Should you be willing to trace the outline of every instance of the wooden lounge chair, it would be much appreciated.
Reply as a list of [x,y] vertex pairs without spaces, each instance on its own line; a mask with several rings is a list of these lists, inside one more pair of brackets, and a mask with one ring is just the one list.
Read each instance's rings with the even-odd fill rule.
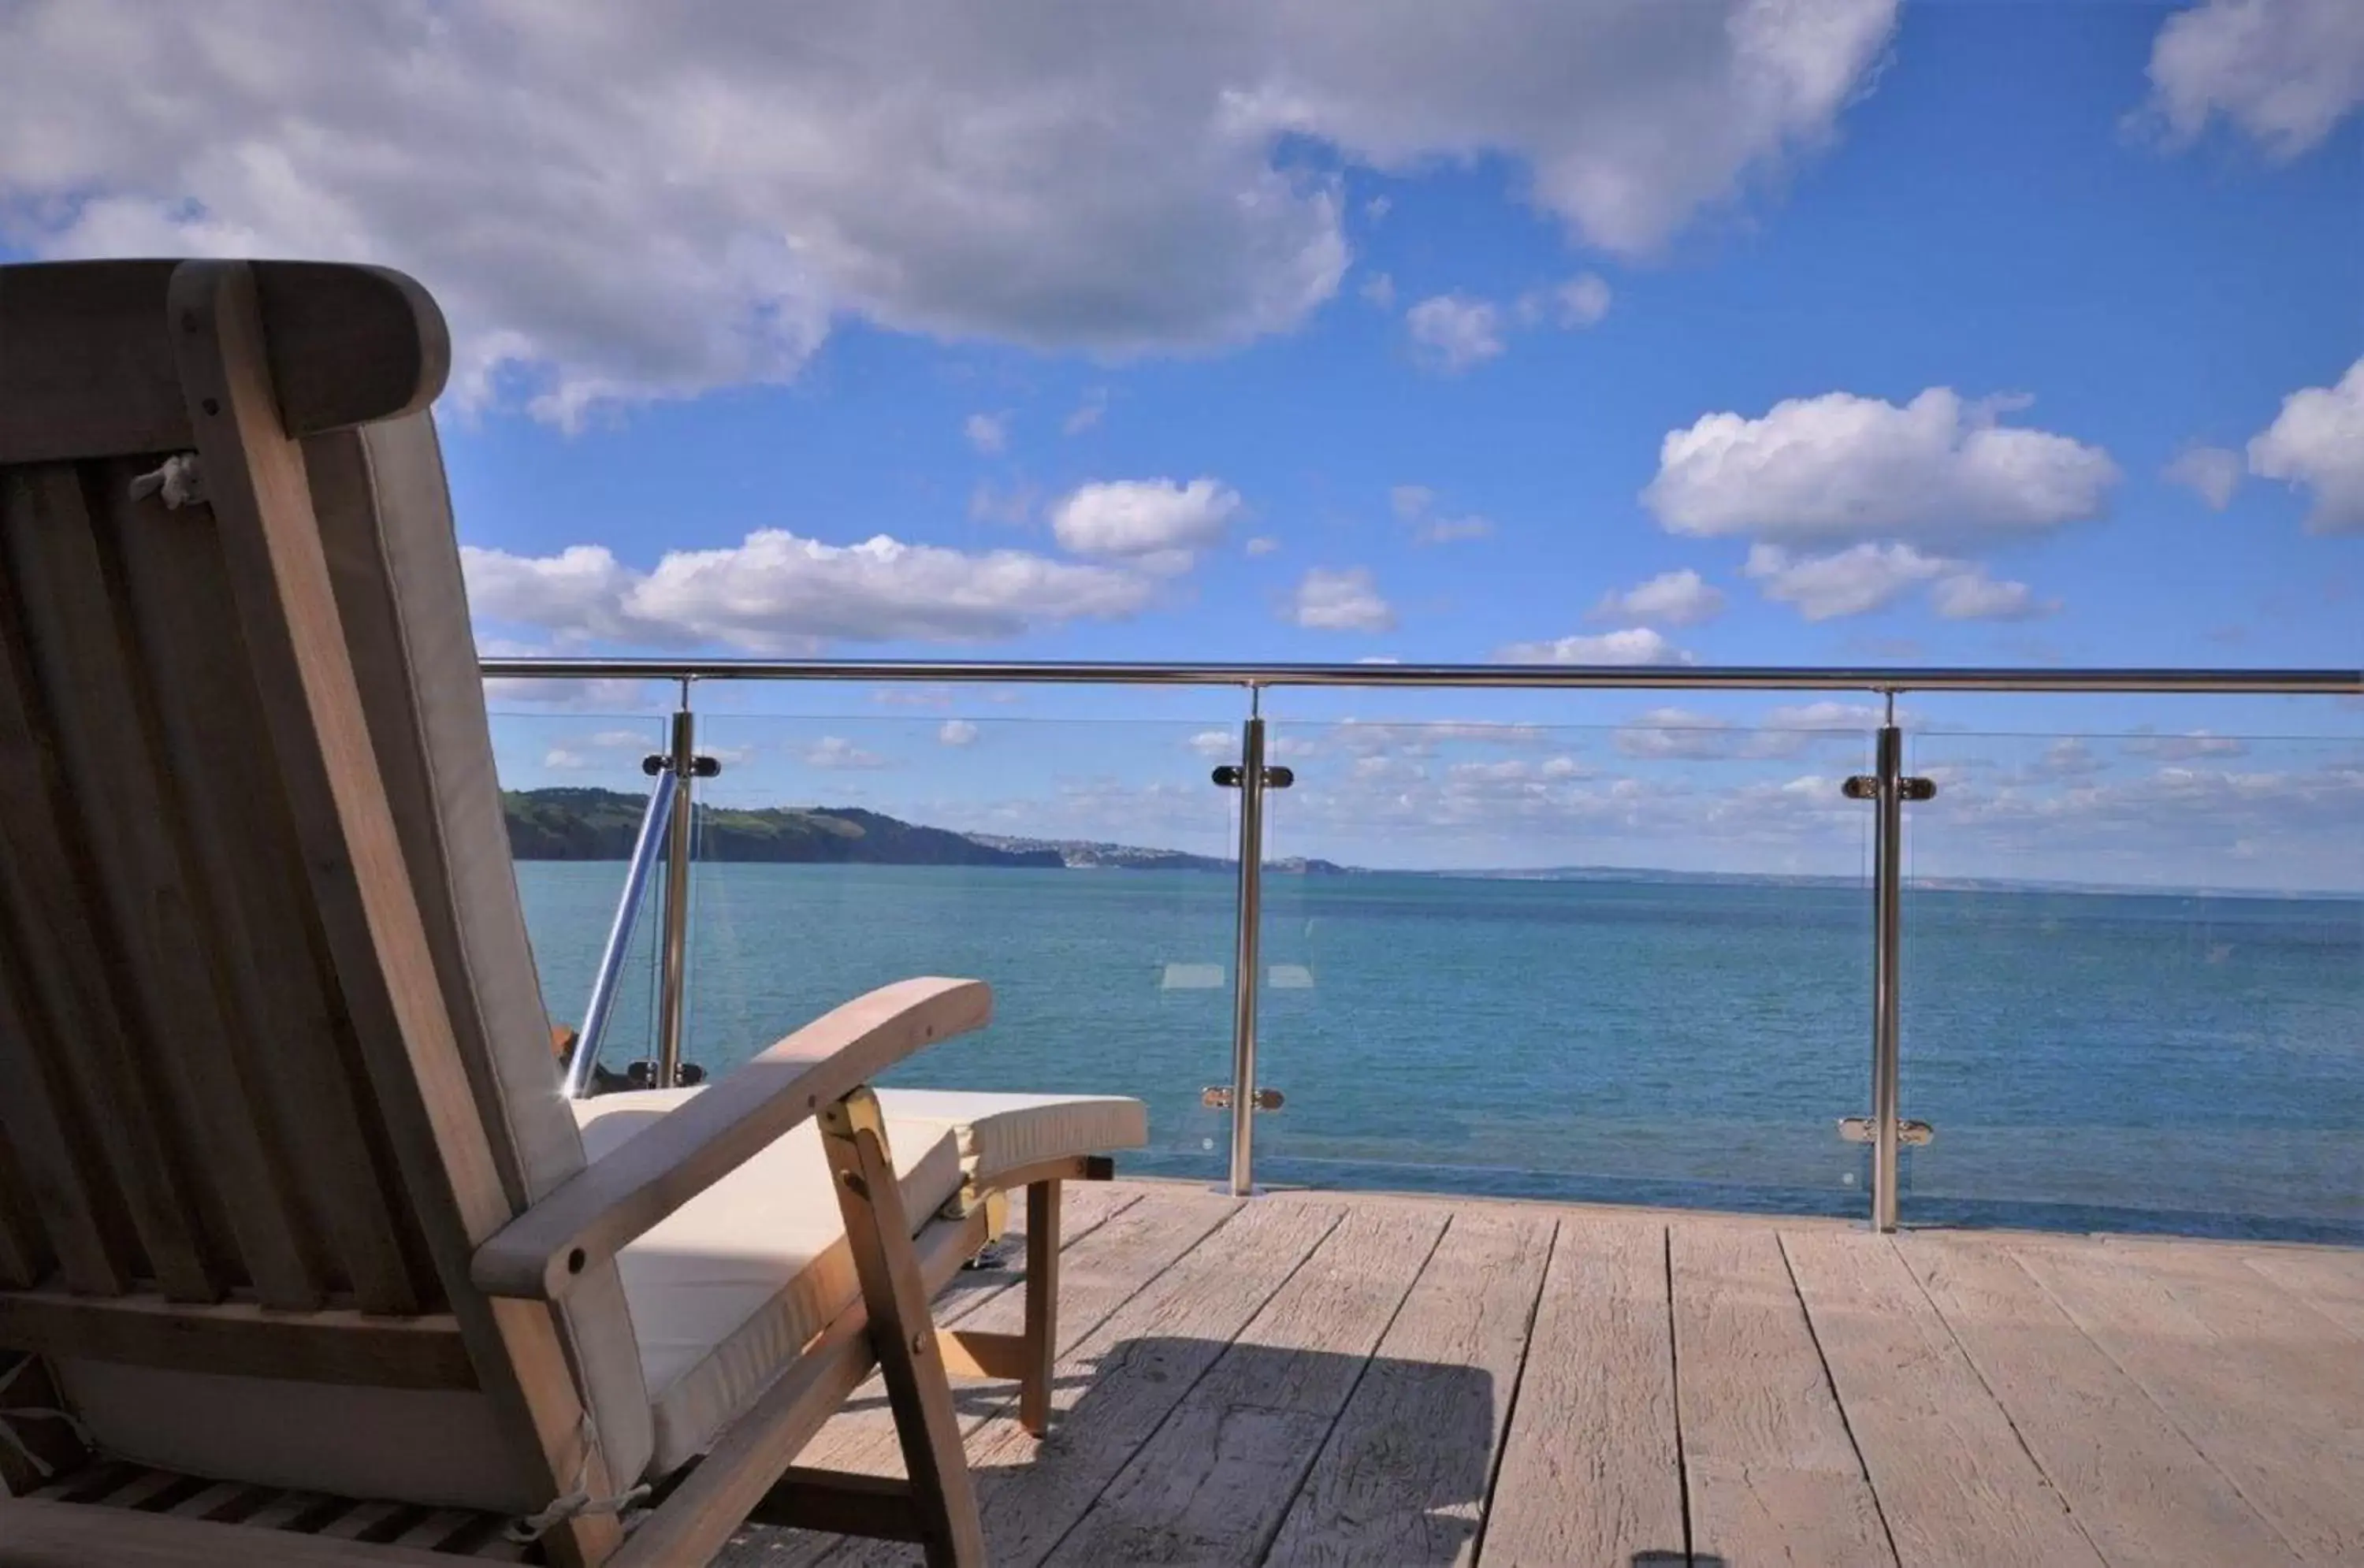
[[[429,1563],[476,1551],[571,1564],[701,1563],[748,1518],[915,1540],[938,1562],[982,1561],[976,1511],[949,1397],[946,1369],[1019,1379],[1027,1425],[1048,1419],[1060,1182],[1108,1173],[1103,1151],[1144,1140],[1142,1107],[1131,1099],[871,1092],[871,1077],[921,1047],[986,1022],[990,993],[976,981],[910,979],[846,1004],[701,1090],[563,1100],[505,841],[440,462],[426,408],[445,379],[449,342],[433,302],[401,275],[356,266],[193,261],[0,267],[0,1563]],[[1026,1332],[998,1337],[935,1331],[928,1297],[995,1232],[1003,1191],[1027,1192]],[[908,1484],[796,1470],[797,1449],[876,1365],[908,1462]]]

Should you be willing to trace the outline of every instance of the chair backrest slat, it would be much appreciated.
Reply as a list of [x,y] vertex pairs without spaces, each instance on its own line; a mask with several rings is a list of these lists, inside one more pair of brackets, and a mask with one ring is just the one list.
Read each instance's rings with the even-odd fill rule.
[[[159,705],[123,599],[106,492],[126,479],[103,463],[44,465],[25,476],[1,540],[45,700],[44,718],[61,757],[58,816],[86,860],[93,925],[115,979],[118,1020],[92,1057],[110,1070],[106,1103],[145,1103],[155,1124],[146,1133],[190,1214],[202,1295],[173,1279],[184,1262],[149,1245],[169,1297],[217,1299],[234,1284],[251,1284],[265,1305],[301,1310],[319,1305],[325,1294],[297,1207],[273,1170],[247,1102],[220,988],[222,931],[209,886],[192,864],[196,845],[214,838],[213,825],[188,817],[160,741]],[[184,650],[147,650],[168,667],[189,657]]]
[[[154,1083],[141,1068],[121,1007],[130,977],[94,881],[123,873],[120,833],[138,833],[149,824],[115,824],[94,844],[72,803],[75,771],[95,762],[82,744],[96,717],[128,721],[128,716],[75,711],[70,740],[57,715],[94,697],[58,679],[57,625],[73,620],[46,595],[56,585],[41,544],[45,537],[86,525],[72,472],[48,466],[0,475],[0,726],[16,755],[0,789],[16,874],[10,880],[15,1010],[48,1070],[26,1086],[36,1096],[72,1095],[81,1114],[52,1115],[60,1129],[87,1133],[100,1157],[78,1162],[84,1180],[111,1185],[139,1240],[136,1272],[174,1300],[214,1301],[225,1291],[194,1194],[193,1162],[175,1143]],[[110,889],[144,913],[165,902],[168,892],[118,884]],[[73,625],[69,635],[81,642],[87,628]]]
[[[314,923],[304,909],[298,848],[273,765],[235,627],[222,612],[230,591],[214,529],[128,498],[128,468],[111,476],[108,528],[136,640],[157,703],[157,749],[192,820],[204,828],[188,835],[229,1019],[226,1062],[242,1090],[240,1112],[260,1145],[258,1164],[274,1184],[261,1203],[296,1206],[283,1218],[318,1259],[320,1281],[367,1312],[416,1314],[441,1297],[406,1203],[397,1199],[390,1153],[368,1105],[365,1074]],[[331,1049],[292,1049],[317,1040]]]
[[54,1263],[54,1257],[36,1214],[26,1204],[27,1184],[16,1162],[9,1132],[4,1120],[0,1122],[0,1288],[25,1289],[47,1276]]
[[[44,1040],[35,1037],[31,1010],[18,1000],[24,983],[16,916],[24,904],[5,864],[0,864],[0,1072],[11,1087],[0,1099],[0,1131],[8,1145],[0,1162],[0,1207],[28,1218],[25,1240],[12,1247],[35,1272],[23,1286],[39,1282],[41,1262],[52,1257],[68,1288],[84,1294],[117,1295],[130,1287],[136,1245],[95,1140],[74,1103],[55,1095],[50,1079],[56,1067],[44,1060]],[[0,798],[0,820],[12,815]]]

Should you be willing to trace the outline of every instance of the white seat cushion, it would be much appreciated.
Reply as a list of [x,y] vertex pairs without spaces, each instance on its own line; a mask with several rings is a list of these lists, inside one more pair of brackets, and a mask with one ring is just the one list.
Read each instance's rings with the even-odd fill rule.
[[[701,1452],[859,1292],[817,1128],[807,1121],[623,1250],[617,1260],[654,1414],[652,1476],[668,1473]],[[965,1175],[987,1177],[1046,1159],[1138,1146],[1145,1141],[1145,1112],[1140,1102],[1112,1097],[1002,1095],[882,1089],[879,1095],[909,1221],[917,1229],[958,1192]],[[574,1103],[586,1153],[595,1162],[698,1090],[614,1094]]]
[[958,1142],[965,1175],[989,1180],[1000,1173],[1055,1158],[1142,1147],[1147,1142],[1146,1110],[1142,1101],[1118,1096],[1002,1094],[918,1089],[879,1089],[876,1095],[892,1125],[929,1123],[951,1129]]
[[[699,1453],[859,1292],[818,1127],[807,1121],[622,1250],[617,1260],[654,1417],[651,1475],[666,1474]],[[889,1120],[888,1138],[908,1218],[917,1229],[958,1191],[962,1179],[956,1139],[933,1123],[899,1127]],[[574,1103],[587,1153],[595,1162],[697,1090],[613,1094]]]

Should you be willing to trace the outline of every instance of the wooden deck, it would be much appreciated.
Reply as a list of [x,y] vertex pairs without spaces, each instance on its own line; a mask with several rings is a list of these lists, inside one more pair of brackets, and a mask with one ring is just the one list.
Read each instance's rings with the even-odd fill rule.
[[[1041,1445],[1024,1436],[998,1385],[962,1392],[967,1445],[996,1564],[2036,1564],[2364,1562],[2364,1251],[2292,1246],[1956,1232],[1881,1237],[1833,1222],[1308,1193],[1237,1202],[1190,1185],[1121,1183],[1071,1190],[1065,1218],[1059,1425]],[[718,1561],[733,1568],[916,1562],[903,1548],[753,1529]],[[875,1385],[818,1437],[801,1462],[891,1473],[900,1467]],[[1015,1330],[1020,1304],[1005,1275],[965,1274],[938,1307],[945,1321]]]

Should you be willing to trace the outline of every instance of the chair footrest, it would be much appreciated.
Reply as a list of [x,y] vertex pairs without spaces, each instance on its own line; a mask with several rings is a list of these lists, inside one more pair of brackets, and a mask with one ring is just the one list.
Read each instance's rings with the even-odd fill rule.
[[986,1331],[939,1329],[935,1337],[947,1372],[950,1375],[1014,1380],[1023,1377],[1027,1364],[1028,1342],[1025,1335]]
[[804,1467],[790,1467],[746,1516],[751,1523],[906,1541],[925,1540],[909,1481],[903,1479]]

